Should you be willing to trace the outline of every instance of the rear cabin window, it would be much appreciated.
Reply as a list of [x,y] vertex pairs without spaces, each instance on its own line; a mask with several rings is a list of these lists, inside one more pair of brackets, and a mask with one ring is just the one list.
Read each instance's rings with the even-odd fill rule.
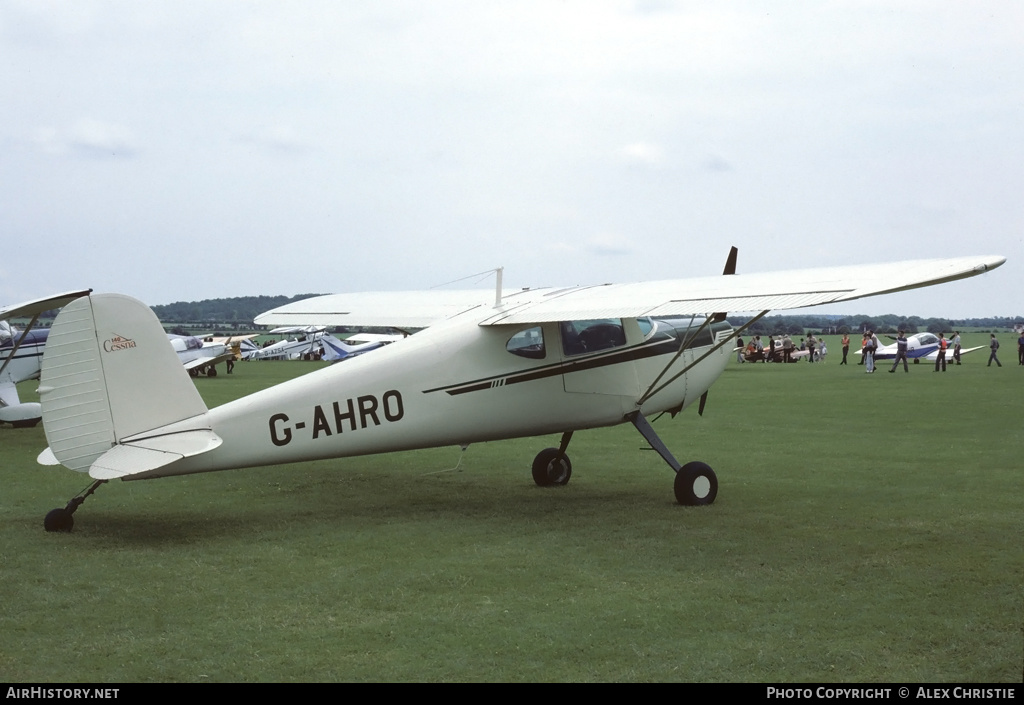
[[532,359],[543,359],[546,353],[542,328],[538,326],[518,332],[509,339],[506,348],[510,353],[520,356]]
[[621,319],[593,319],[591,320],[567,321],[559,322],[564,354],[568,356],[586,354],[625,345],[626,341]]

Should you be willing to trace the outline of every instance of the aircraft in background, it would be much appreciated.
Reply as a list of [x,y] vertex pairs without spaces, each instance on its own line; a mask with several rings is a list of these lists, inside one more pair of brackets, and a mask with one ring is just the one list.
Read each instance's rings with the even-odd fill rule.
[[342,361],[377,349],[402,339],[407,336],[401,335],[375,334],[369,333],[356,333],[343,340],[341,340],[330,334],[324,334],[320,340],[323,350],[322,359],[332,362]]
[[319,353],[321,346],[321,339],[327,327],[316,325],[306,326],[289,326],[276,328],[268,332],[272,335],[293,335],[297,337],[280,341],[256,350],[246,359],[255,360],[288,360],[307,359]]
[[[16,383],[39,378],[41,362],[48,334],[46,329],[33,329],[39,317],[43,312],[61,307],[67,303],[88,294],[92,290],[82,290],[47,297],[0,309],[0,382],[0,423],[9,423],[16,427],[33,427],[41,420],[41,405],[35,402],[22,403],[17,391]],[[26,329],[20,331],[9,323],[10,319],[32,317]]]
[[[916,363],[923,359],[930,362],[935,362],[938,356],[939,344],[938,336],[927,332],[907,336],[908,345],[907,350],[907,358]],[[894,360],[897,352],[897,343],[883,346],[876,351],[874,357],[875,361]],[[952,345],[947,337],[948,347],[946,353],[946,360],[952,360],[953,352]],[[979,349],[984,346],[979,346],[968,348],[961,348],[961,356]],[[854,355],[862,355],[862,350],[855,350]]]
[[204,374],[210,377],[217,376],[216,364],[235,358],[235,353],[227,343],[210,340],[203,340],[195,336],[167,334],[172,347],[180,359],[189,375],[194,377]]
[[[561,433],[560,445],[539,451],[532,464],[533,479],[540,486],[566,485],[573,470],[566,450],[575,431],[631,423],[674,472],[674,493],[679,504],[712,504],[718,493],[717,474],[704,462],[679,463],[647,419],[667,412],[673,416],[695,403],[702,412],[709,390],[731,360],[734,338],[773,309],[800,308],[932,285],[978,275],[1004,264],[1003,256],[983,256],[744,275],[735,275],[735,247],[723,276],[629,284],[503,291],[499,276],[493,297],[479,290],[352,294],[310,298],[260,315],[256,323],[420,327],[425,330],[342,365],[332,365],[209,410],[166,343],[162,326],[145,303],[115,293],[85,296],[65,306],[51,328],[39,387],[48,446],[38,462],[87,473],[95,480],[88,489],[48,515],[43,525],[50,531],[71,531],[75,509],[104,482],[113,479],[136,480],[237,468],[334,458]],[[727,312],[760,312],[737,330],[726,321]]]

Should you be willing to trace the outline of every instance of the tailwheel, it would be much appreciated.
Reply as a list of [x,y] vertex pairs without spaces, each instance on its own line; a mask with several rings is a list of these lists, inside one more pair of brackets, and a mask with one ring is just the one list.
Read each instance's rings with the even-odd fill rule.
[[71,532],[74,524],[72,512],[65,508],[55,508],[48,513],[44,520],[44,527],[47,532]]
[[533,461],[532,470],[533,479],[538,486],[559,486],[566,485],[570,479],[572,470],[569,458],[562,450],[553,447],[545,449],[539,453]]
[[683,466],[676,474],[674,482],[675,495],[678,503],[684,505],[708,505],[713,503],[717,495],[718,485],[716,474],[708,465],[702,462],[690,462]]
[[74,524],[73,515],[77,508],[83,504],[86,498],[93,493],[101,484],[105,484],[108,480],[96,480],[86,490],[71,499],[64,508],[56,508],[50,511],[44,519],[44,527],[47,532],[71,532]]

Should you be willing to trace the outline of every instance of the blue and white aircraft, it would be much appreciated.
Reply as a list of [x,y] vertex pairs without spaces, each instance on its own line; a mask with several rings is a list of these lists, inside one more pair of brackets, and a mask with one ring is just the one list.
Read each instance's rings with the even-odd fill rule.
[[[934,334],[925,332],[908,336],[908,348],[907,355],[908,359],[916,362],[923,360],[935,363],[939,348],[939,338]],[[891,360],[895,359],[897,351],[897,343],[880,347],[875,353],[874,357],[875,361]],[[948,347],[946,353],[946,360],[952,360],[953,351],[952,344],[947,337]],[[979,346],[970,348],[961,348],[961,356],[982,348]],[[861,351],[857,350],[855,354],[860,355]]]
[[[49,330],[43,329],[33,330],[40,314],[49,310],[60,308],[67,303],[88,294],[92,290],[82,290],[39,299],[0,309],[0,423],[8,423],[16,427],[30,427],[36,425],[42,417],[40,404],[33,402],[21,403],[16,386],[20,382],[39,378],[42,358]],[[30,317],[31,321],[23,331],[9,324],[10,319]]]

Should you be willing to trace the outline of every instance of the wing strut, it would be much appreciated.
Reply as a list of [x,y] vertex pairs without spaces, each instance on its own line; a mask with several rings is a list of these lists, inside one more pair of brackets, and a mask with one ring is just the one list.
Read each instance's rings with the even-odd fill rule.
[[705,353],[687,365],[680,371],[655,389],[655,387],[668,370],[684,352],[688,343],[707,326],[710,322],[723,319],[725,314],[717,313],[707,318],[693,335],[687,337],[676,354],[669,362],[644,394],[636,402],[637,406],[641,406],[645,402],[712,354],[716,352],[729,342],[735,338],[757,321],[769,313],[769,310],[764,310],[751,319],[747,323],[735,330],[727,337],[714,345]]

